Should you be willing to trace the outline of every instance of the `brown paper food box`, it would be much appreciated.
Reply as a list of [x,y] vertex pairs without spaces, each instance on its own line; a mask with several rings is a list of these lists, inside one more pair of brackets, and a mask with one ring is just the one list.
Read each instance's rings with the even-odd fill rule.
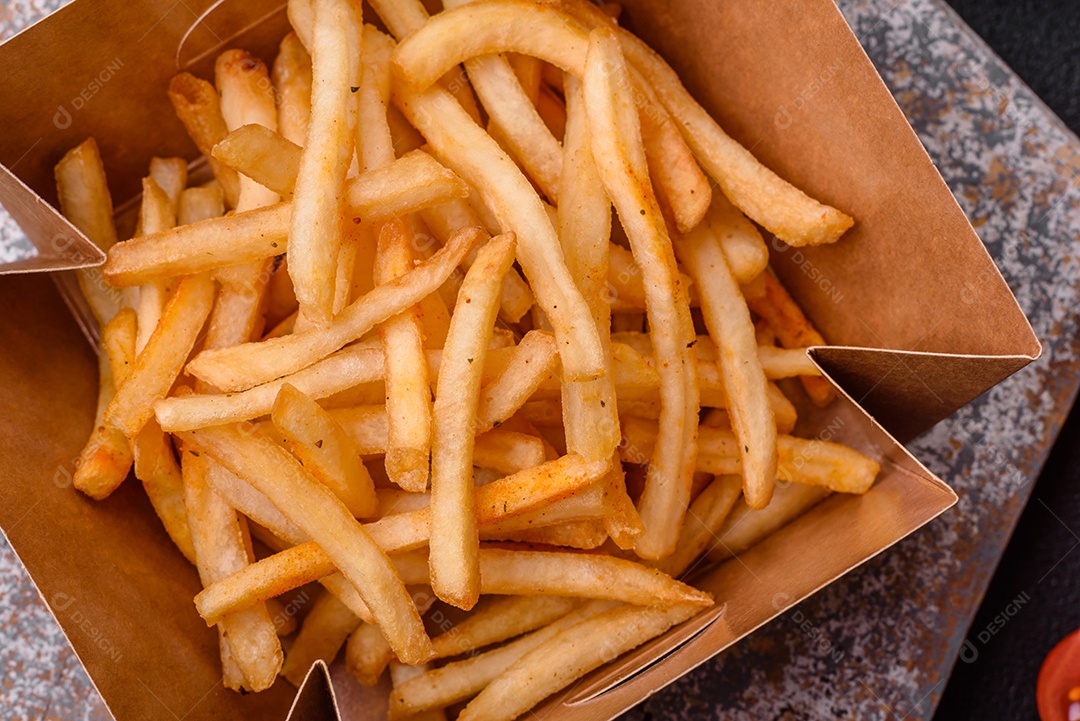
[[[957,501],[955,494],[899,445],[1038,357],[1040,346],[1008,288],[836,7],[828,0],[626,1],[626,22],[672,62],[694,94],[728,131],[766,164],[811,195],[853,214],[858,224],[835,246],[797,250],[773,243],[773,262],[780,276],[831,344],[812,355],[844,394],[822,419],[803,418],[803,434],[825,433],[882,460],[882,477],[863,497],[834,495],[757,547],[695,581],[718,598],[717,608],[591,675],[571,692],[548,700],[541,717],[598,720],[616,715],[933,519]],[[267,693],[243,696],[221,689],[216,633],[199,619],[190,600],[199,588],[197,574],[172,547],[134,479],[101,504],[70,489],[70,473],[92,423],[96,383],[94,355],[49,280],[40,275],[12,275],[0,280],[0,473],[3,479],[0,524],[117,719],[284,718],[297,694],[281,680]],[[63,270],[103,259],[56,211],[52,167],[66,150],[92,135],[100,146],[117,206],[133,201],[151,155],[198,157],[171,111],[164,88],[178,68],[209,78],[218,51],[236,45],[270,60],[287,28],[283,2],[146,0],[136,5],[108,0],[77,0],[0,47],[0,165],[0,200],[35,242],[39,256],[0,271]],[[345,674],[316,667],[291,714],[296,719],[334,718],[333,688],[347,720],[385,717],[385,692],[364,691]]]

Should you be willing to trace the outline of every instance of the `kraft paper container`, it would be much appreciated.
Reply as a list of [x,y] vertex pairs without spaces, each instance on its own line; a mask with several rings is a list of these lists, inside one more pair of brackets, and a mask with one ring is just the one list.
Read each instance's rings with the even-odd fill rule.
[[[957,501],[952,491],[899,445],[1038,357],[1040,346],[1008,288],[837,9],[827,0],[627,1],[626,23],[665,55],[724,128],[785,178],[858,219],[855,227],[835,246],[796,250],[773,242],[773,265],[831,345],[811,353],[843,395],[826,413],[804,414],[799,432],[850,444],[882,460],[882,477],[865,497],[832,496],[760,545],[694,581],[717,597],[718,607],[596,673],[537,712],[541,718],[600,719],[614,716],[936,517]],[[221,688],[216,633],[199,619],[190,600],[199,589],[196,573],[174,550],[133,478],[103,504],[90,501],[70,488],[71,471],[92,424],[96,382],[94,354],[49,279],[19,271],[58,270],[101,262],[100,255],[56,213],[52,168],[64,152],[90,135],[99,141],[117,207],[133,202],[151,155],[183,155],[199,163],[164,94],[169,77],[182,68],[208,78],[217,52],[236,45],[270,60],[288,27],[283,5],[246,0],[120,3],[113,0],[78,0],[1,46],[0,199],[40,250],[36,259],[0,270],[13,274],[0,280],[0,477],[4,478],[0,523],[116,718],[285,718],[297,693],[283,681],[264,694],[241,696]],[[376,719],[385,715],[385,689],[364,690],[335,666],[331,682],[318,666],[297,701],[293,718],[333,718],[333,688],[345,719]]]

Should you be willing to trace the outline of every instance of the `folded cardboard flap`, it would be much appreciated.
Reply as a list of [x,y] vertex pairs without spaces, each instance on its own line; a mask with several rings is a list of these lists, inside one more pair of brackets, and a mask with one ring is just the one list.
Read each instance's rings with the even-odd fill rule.
[[[881,481],[863,497],[833,496],[751,551],[703,576],[700,583],[726,605],[724,615],[688,641],[675,632],[596,672],[578,687],[595,693],[550,699],[540,713],[568,719],[607,718],[628,707],[932,519],[957,498],[887,434],[918,432],[1038,355],[1038,343],[999,274],[836,8],[830,1],[683,0],[672,5],[654,0],[627,0],[627,23],[670,59],[689,87],[729,132],[784,178],[857,217],[857,226],[834,247],[795,250],[773,243],[777,272],[830,342],[846,346],[816,349],[813,356],[849,395],[880,416],[881,428],[846,396],[824,414],[805,414],[799,432],[849,443],[884,460]],[[117,719],[158,717],[166,710],[186,719],[282,718],[294,693],[283,681],[266,693],[243,696],[221,689],[216,634],[199,620],[191,602],[199,580],[165,535],[133,480],[101,505],[88,501],[69,488],[72,467],[90,428],[96,375],[91,353],[46,279],[10,277],[0,281],[1,374],[0,429],[6,445],[0,464],[5,481],[0,523]],[[209,78],[215,54],[226,46],[245,47],[270,62],[287,27],[281,1],[266,5],[250,0],[149,0],[134,7],[111,0],[77,0],[0,48],[0,64],[9,69],[0,86],[6,133],[0,137],[0,201],[28,211],[17,217],[33,240],[47,243],[64,224],[41,201],[56,202],[51,168],[66,150],[92,135],[100,144],[115,200],[133,199],[152,155],[196,157],[164,94],[169,79],[181,66]],[[311,673],[293,717],[332,719],[335,715],[324,670]],[[350,701],[361,693],[336,666],[332,671],[348,719],[374,719],[386,706]],[[641,673],[636,670],[685,640],[680,650]]]

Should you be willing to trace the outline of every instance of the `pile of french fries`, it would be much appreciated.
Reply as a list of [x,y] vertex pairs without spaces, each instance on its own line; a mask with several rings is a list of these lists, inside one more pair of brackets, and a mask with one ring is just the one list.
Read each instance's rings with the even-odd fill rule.
[[[711,551],[715,559],[744,550],[830,492],[865,493],[879,471],[877,462],[839,444],[793,437],[799,401],[828,405],[834,393],[805,352],[824,341],[772,273],[761,229],[792,246],[835,242],[854,221],[786,183],[730,138],[690,96],[664,61],[617,23],[618,8],[568,0],[445,0],[446,11],[430,17],[418,0],[372,0],[371,7],[389,34],[363,23],[359,0],[289,0],[292,27],[271,67],[240,49],[218,56],[213,83],[182,72],[167,89],[177,115],[205,159],[191,174],[183,158],[154,158],[145,177],[136,237],[119,243],[103,163],[92,138],[69,152],[55,169],[62,211],[109,255],[103,268],[80,271],[79,282],[101,330],[99,413],[73,483],[93,499],[105,499],[134,470],[170,537],[198,571],[204,588],[193,601],[200,615],[219,631],[224,684],[234,690],[263,691],[280,676],[299,684],[315,659],[333,660],[341,650],[358,681],[374,685],[389,668],[392,718],[438,718],[454,706],[460,719],[512,719],[605,662],[687,620],[715,601],[681,580]],[[317,581],[323,588],[291,641],[296,624],[274,625],[276,597]],[[469,612],[454,628],[430,638],[422,618],[435,601]]]

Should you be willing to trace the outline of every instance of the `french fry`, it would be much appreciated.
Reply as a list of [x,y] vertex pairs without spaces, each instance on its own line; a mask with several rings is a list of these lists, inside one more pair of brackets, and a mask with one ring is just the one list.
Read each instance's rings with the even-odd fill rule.
[[294,544],[301,544],[310,540],[308,535],[282,514],[265,495],[218,463],[212,463],[207,469],[205,478],[208,484],[237,511],[261,526],[271,531],[275,536]]
[[779,485],[769,506],[761,510],[752,510],[742,501],[738,501],[714,535],[720,541],[709,550],[709,562],[719,562],[743,553],[818,503],[829,495],[829,490],[822,487],[794,483]]
[[273,85],[277,101],[277,128],[284,138],[300,146],[306,142],[311,109],[311,97],[313,81],[311,59],[296,33],[289,33],[281,42],[273,65],[272,74]]
[[499,535],[495,540],[502,540],[586,550],[596,549],[603,545],[608,539],[607,531],[602,519],[589,519],[580,521],[572,521],[539,528],[528,528]]
[[[106,180],[104,168],[96,142],[91,138],[66,153],[55,167],[55,177],[61,212],[73,225],[103,251],[107,251],[118,241],[113,218],[113,207]],[[77,272],[78,284],[99,326],[103,328],[122,306],[122,295],[105,281],[100,268],[84,268]]]
[[660,559],[673,551],[688,503],[696,452],[695,439],[699,397],[696,362],[691,346],[694,335],[686,292],[679,280],[671,242],[651,189],[638,119],[629,90],[630,80],[617,39],[611,31],[599,28],[591,33],[583,85],[594,157],[606,190],[618,211],[643,274],[656,359],[666,372],[661,375],[660,435],[638,507],[645,529],[634,549],[643,558]]
[[702,609],[692,605],[679,605],[668,608],[641,608],[636,606],[622,605],[563,630],[526,653],[495,678],[465,708],[458,717],[460,721],[510,721],[553,693],[563,688],[595,668],[659,635],[697,614]]
[[370,518],[377,515],[378,508],[373,481],[362,461],[359,452],[343,429],[334,421],[332,416],[314,401],[291,385],[287,383],[282,385],[275,400],[271,415],[272,422],[285,438],[285,444],[311,474],[333,492],[355,517]]
[[542,85],[538,102],[537,109],[545,124],[557,140],[562,141],[565,136],[567,119],[565,106],[561,99],[546,85]]
[[187,560],[194,564],[197,560],[186,510],[182,472],[169,437],[164,434],[152,417],[132,442],[135,475],[142,483],[147,496],[170,538]]
[[718,350],[719,364],[728,403],[727,410],[741,450],[743,485],[748,505],[756,509],[764,508],[771,498],[776,476],[776,421],[768,400],[767,381],[758,356],[755,333],[747,306],[718,239],[706,228],[698,227],[675,241],[675,251],[698,285],[706,327]]
[[[210,488],[205,479],[206,469],[212,461],[186,448],[182,465],[184,500],[200,578],[205,587],[247,566],[251,561],[246,526],[233,509]],[[283,656],[276,630],[263,603],[257,603],[221,618],[218,626],[244,679],[244,686],[255,691],[264,690],[272,685],[282,665]]]
[[471,2],[438,14],[401,42],[395,52],[395,64],[402,78],[416,91],[424,91],[455,66],[472,58],[499,53],[513,52],[542,59],[570,73],[581,76],[588,44],[585,31],[574,19],[547,6],[520,0],[490,0],[486,2]]
[[[430,669],[428,665],[418,666],[410,666],[391,660],[389,667],[392,685],[397,687]],[[447,721],[445,709],[431,709],[410,716],[411,721]]]
[[225,213],[223,193],[219,187],[206,188],[197,187],[185,189],[180,196],[177,208],[177,225],[185,225],[221,216]]
[[117,429],[132,439],[154,414],[153,404],[156,400],[164,398],[179,374],[209,314],[213,302],[214,284],[208,277],[199,275],[187,277],[180,283],[164,310],[160,321],[142,352],[138,355],[129,378],[118,390],[105,412],[104,423]]
[[[432,434],[432,402],[428,366],[423,347],[423,332],[418,308],[413,305],[379,325],[385,359],[386,407],[388,430],[385,466],[389,478],[405,490],[419,492],[427,488]],[[381,284],[389,283],[405,274],[413,265],[414,258],[411,248],[412,235],[408,226],[400,220],[391,220],[384,224],[380,232],[375,267],[375,282]]]
[[582,88],[575,78],[567,80],[568,130],[565,139],[565,155],[562,182],[569,193],[568,200],[558,207],[558,225],[568,269],[586,298],[609,365],[608,372],[603,377],[589,381],[564,383],[561,390],[568,450],[594,460],[612,455],[619,441],[615,382],[610,371],[611,346],[610,339],[610,310],[605,298],[611,226],[611,204],[603,188],[590,145],[591,140]]
[[[762,298],[748,299],[748,304],[751,310],[765,321],[775,334],[781,346],[788,348],[799,348],[826,344],[825,340],[808,319],[772,272],[764,272],[765,294]],[[816,406],[823,407],[829,404],[836,396],[834,388],[823,378],[809,378],[799,379]]]
[[497,313],[503,278],[515,258],[516,242],[513,233],[491,238],[481,250],[463,283],[453,315],[440,369],[432,418],[431,513],[430,563],[432,587],[439,599],[468,610],[476,603],[479,593],[478,545],[472,472],[476,414],[483,366],[489,338]]
[[[456,199],[421,210],[420,215],[428,227],[441,243],[445,244],[453,232],[463,227],[483,226],[483,222],[465,199]],[[500,318],[507,323],[517,323],[531,308],[535,302],[532,292],[516,269],[511,268],[507,273],[504,283],[500,309]],[[462,267],[466,272],[475,260],[476,250],[467,257]]]
[[294,205],[290,223],[289,242],[291,250],[289,270],[302,315],[319,327],[328,326],[332,316],[336,256],[340,245],[341,220],[340,207],[345,194],[345,178],[353,152],[351,140],[356,120],[355,97],[349,88],[358,86],[362,31],[359,6],[352,0],[313,0],[311,116],[293,196]]
[[277,193],[287,200],[292,198],[302,154],[302,143],[297,143],[275,132],[269,127],[258,124],[242,125],[232,131],[212,148],[212,156],[225,165],[236,170],[250,180],[255,181]]
[[[143,190],[139,221],[139,233],[151,233],[162,232],[176,226],[175,207],[166,191],[151,177],[143,178],[142,185]],[[138,318],[138,330],[136,338],[136,353],[141,352],[158,322],[167,300],[169,289],[165,281],[157,280],[145,284],[139,288],[136,310]],[[160,160],[156,158],[151,161],[151,172],[153,173],[154,160]],[[186,165],[183,172],[186,180]]]
[[836,209],[813,199],[781,178],[754,158],[750,152],[727,135],[685,89],[678,77],[665,61],[642,41],[626,31],[619,31],[619,38],[626,56],[651,87],[676,122],[694,155],[734,205],[786,243],[793,245],[815,245],[834,242],[853,225],[853,219]]
[[637,99],[642,138],[650,175],[660,206],[669,214],[680,232],[685,233],[698,226],[706,216],[712,197],[710,181],[701,170],[691,150],[687,146],[673,120],[664,108],[657,100],[646,82],[637,81],[634,88],[642,96]]
[[770,382],[768,388],[769,398],[776,420],[778,433],[789,434],[793,432],[797,421],[797,410],[793,404],[775,383]]
[[394,659],[394,653],[377,626],[365,623],[356,628],[348,639],[345,658],[347,669],[362,685],[373,686],[377,685],[383,673]]
[[[538,106],[542,79],[542,71],[543,61],[526,55],[510,54],[508,59],[526,96],[534,106]],[[444,3],[444,8],[448,7]]]
[[462,229],[455,234],[451,241],[427,261],[392,282],[379,286],[344,309],[328,328],[257,343],[204,351],[189,364],[188,371],[210,385],[228,391],[244,389],[303,369],[366,333],[379,323],[412,306],[440,285],[466,254],[485,235],[478,229]]
[[527,180],[491,138],[476,125],[450,95],[437,88],[421,93],[410,92],[397,82],[394,88],[394,102],[425,137],[441,158],[468,182],[473,185],[493,208],[503,228],[514,231],[518,240],[518,258],[539,303],[555,328],[565,376],[571,380],[587,380],[604,374],[604,360],[599,338],[584,299],[565,266],[557,235],[542,203]]
[[172,78],[169,85],[168,95],[177,116],[198,149],[206,158],[224,194],[227,205],[235,209],[238,201],[240,185],[239,177],[235,171],[219,162],[213,157],[212,148],[227,135],[227,126],[221,113],[220,96],[211,84],[183,71]]
[[150,162],[149,175],[166,194],[174,213],[179,205],[180,196],[187,187],[188,181],[188,163],[184,158],[176,157],[165,158],[153,157]]
[[237,393],[213,394],[166,398],[154,404],[153,411],[164,430],[173,432],[253,419],[270,413],[281,387],[287,383],[312,398],[318,400],[360,384],[381,379],[384,374],[384,361],[381,349],[361,348],[344,349],[305,369],[289,376]]
[[507,596],[481,601],[470,616],[458,623],[441,635],[433,638],[432,642],[436,649],[436,658],[453,657],[472,652],[478,649],[516,637],[547,625],[571,612],[577,604],[574,600],[566,598],[547,597]]
[[657,567],[674,577],[682,576],[692,569],[692,563],[720,541],[716,534],[740,498],[742,487],[742,477],[731,475],[716,476],[694,500],[691,504],[674,553],[658,563]]
[[133,460],[131,447],[126,436],[114,426],[106,423],[104,418],[106,410],[115,396],[117,387],[124,384],[134,364],[135,354],[136,314],[131,308],[119,310],[102,330],[102,340],[98,358],[99,380],[97,407],[93,431],[80,455],[73,477],[73,484],[76,489],[96,500],[101,500],[109,496],[125,479],[131,469]]
[[516,348],[513,356],[496,379],[484,386],[480,394],[476,418],[476,433],[482,433],[499,425],[508,419],[531,397],[543,380],[558,368],[558,355],[553,335],[537,331],[530,331],[522,339]]
[[360,626],[360,621],[349,609],[330,593],[323,592],[317,597],[302,624],[297,636],[285,657],[280,674],[296,687],[300,686],[314,662],[320,659],[329,665],[350,636]]
[[[419,664],[429,659],[434,652],[415,607],[390,561],[340,501],[285,451],[271,442],[250,435],[235,427],[220,427],[181,433],[181,437],[188,446],[203,451],[262,492],[298,526],[311,536],[357,589],[400,659]],[[295,498],[305,498],[304,504],[295,503]]]
[[721,193],[716,193],[704,221],[712,234],[716,236],[722,246],[725,257],[733,275],[739,283],[744,285],[752,282],[764,272],[768,265],[768,248],[758,229]]
[[612,604],[606,601],[592,601],[545,626],[523,637],[496,649],[428,671],[394,688],[390,701],[390,718],[396,721],[428,709],[439,708],[470,698],[479,692],[516,660],[562,631],[611,608]]
[[[562,500],[571,501],[578,492],[594,483],[610,469],[607,464],[585,463],[579,457],[568,456],[540,467],[513,475],[477,489],[476,512],[479,526],[495,525],[517,517],[524,519],[534,510],[543,513],[527,519],[525,526],[541,526],[545,524],[544,515],[550,516],[548,523],[562,521],[557,507]],[[283,550],[254,564],[199,594],[194,602],[200,614],[211,625],[231,611],[286,592],[307,583],[324,578],[335,571],[334,561],[317,543],[307,542]],[[422,547],[430,535],[430,509],[425,506],[412,511],[387,516],[364,527],[372,539],[386,553],[397,553]],[[570,518],[577,518],[584,514],[580,503],[570,503]],[[416,583],[427,583],[427,561],[425,557],[420,572],[423,576]],[[548,509],[540,507],[552,503]]]

